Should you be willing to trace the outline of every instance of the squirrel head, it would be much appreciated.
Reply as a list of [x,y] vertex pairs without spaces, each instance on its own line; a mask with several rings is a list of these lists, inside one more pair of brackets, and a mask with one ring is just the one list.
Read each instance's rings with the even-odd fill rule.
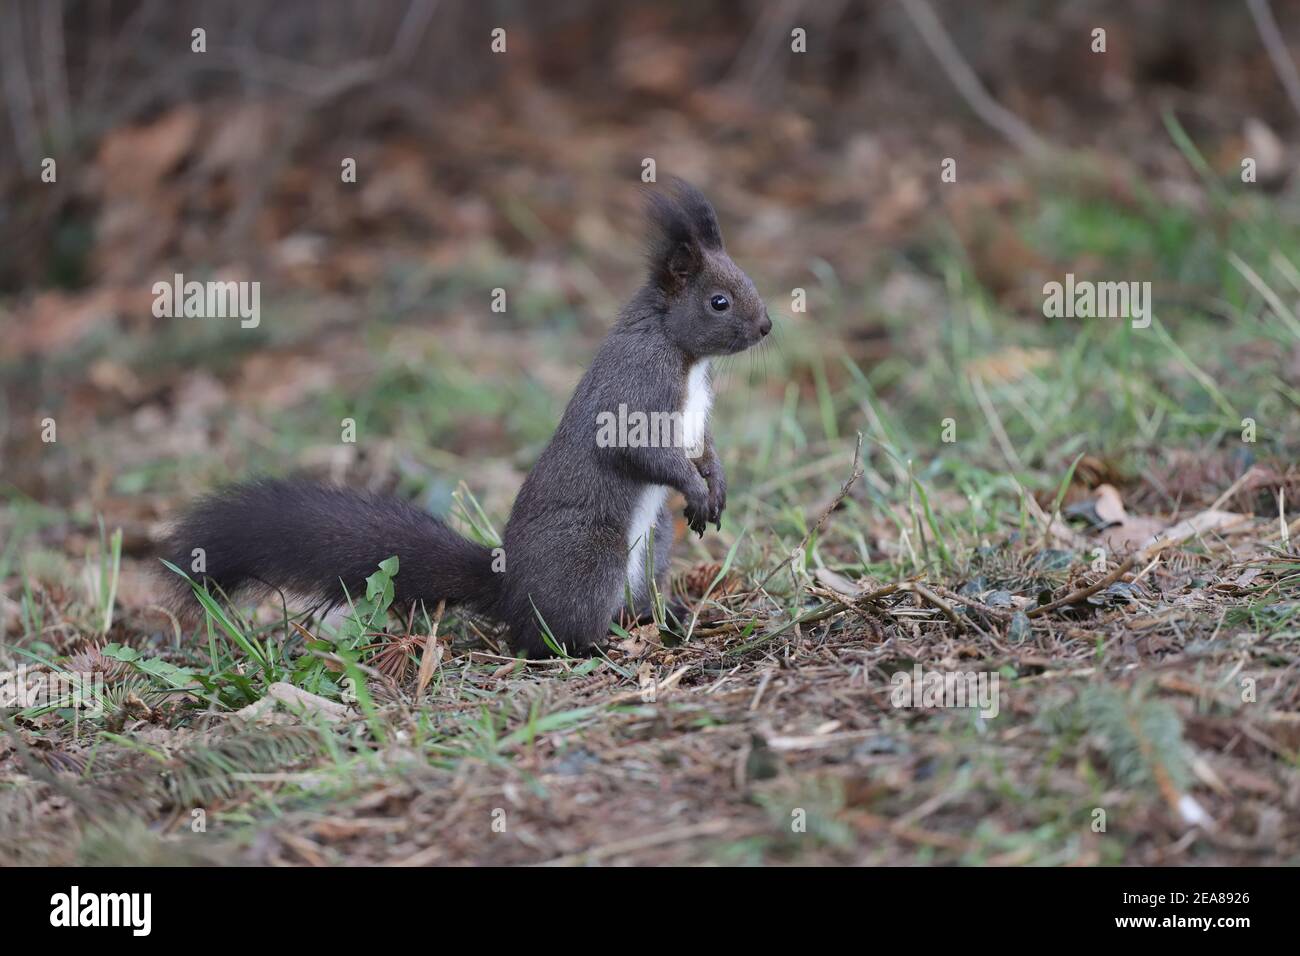
[[650,281],[663,300],[662,322],[668,338],[693,360],[739,352],[756,344],[771,331],[772,324],[765,305],[749,277],[731,260],[724,248],[715,210],[699,190],[682,180],[673,177],[647,195],[647,211],[650,228]]

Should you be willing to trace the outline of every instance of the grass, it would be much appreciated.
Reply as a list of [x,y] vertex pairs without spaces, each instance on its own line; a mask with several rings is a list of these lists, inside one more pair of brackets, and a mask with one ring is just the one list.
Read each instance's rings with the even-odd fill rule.
[[[8,495],[0,560],[11,639],[0,651],[0,671],[35,661],[104,675],[101,717],[36,707],[0,712],[0,860],[7,862],[602,862],[1059,864],[1297,862],[1300,846],[1291,799],[1300,753],[1293,674],[1300,651],[1300,567],[1293,495],[1277,510],[1300,439],[1287,357],[1297,354],[1294,211],[1239,196],[1194,215],[1152,200],[1100,200],[1086,178],[1006,213],[1005,223],[1057,271],[1153,281],[1158,322],[1141,331],[1120,320],[1051,320],[993,295],[959,229],[933,241],[930,312],[886,308],[872,284],[855,285],[816,263],[813,312],[782,316],[775,347],[724,365],[715,427],[733,491],[721,531],[680,546],[675,588],[689,612],[620,627],[602,656],[516,662],[488,624],[447,614],[438,627],[441,655],[421,694],[418,676],[432,622],[388,620],[392,567],[378,572],[340,631],[289,616],[283,608],[239,609],[203,593],[204,626],[183,634],[125,583],[146,563],[112,524]],[[120,461],[129,426],[109,420],[88,441],[124,495],[189,491],[254,470],[283,470],[339,447],[338,421],[354,418],[360,439],[342,463],[350,479],[391,488],[456,517],[481,540],[496,541],[517,475],[545,441],[580,364],[565,306],[544,297],[520,303],[528,336],[494,322],[431,336],[395,306],[362,336],[312,325],[289,304],[264,335],[341,373],[314,389],[279,397],[268,429],[259,390],[235,396],[214,447],[176,454],[161,428]],[[1208,508],[1252,462],[1281,476],[1218,504],[1254,516],[1238,529],[1195,536],[1090,597],[1037,616],[1026,613],[1112,574],[1120,563],[1078,525],[1062,541],[1043,521],[1115,482],[1132,512],[1174,521]],[[996,719],[962,708],[894,708],[890,681],[914,667],[998,675],[1003,697]],[[221,375],[238,366],[246,342],[232,335],[201,347],[187,336],[111,353],[137,371],[198,359]],[[235,715],[284,681],[352,710],[339,722],[321,705],[280,705],[253,727]],[[406,275],[389,302],[434,288],[438,306],[473,314],[482,289]],[[876,353],[857,346],[864,315],[879,318],[888,342]],[[860,434],[862,475],[838,502]],[[95,527],[95,547],[76,550],[76,527]],[[1194,829],[1183,797],[1216,823]],[[1244,417],[1256,420],[1258,441],[1241,442]]]

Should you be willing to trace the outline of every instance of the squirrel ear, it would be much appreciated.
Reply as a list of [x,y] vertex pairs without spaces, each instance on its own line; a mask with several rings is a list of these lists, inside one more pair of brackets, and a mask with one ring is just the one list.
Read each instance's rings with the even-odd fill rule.
[[649,269],[652,281],[664,292],[670,294],[677,292],[698,272],[703,263],[703,256],[698,244],[687,227],[685,219],[675,207],[661,205],[660,197],[656,197],[651,203],[650,215],[651,227],[648,243]]
[[663,190],[647,190],[646,200],[649,235],[648,249],[652,279],[666,294],[678,291],[704,266],[704,247],[721,248],[721,240],[712,208],[699,192],[680,179],[671,178]]
[[668,256],[663,269],[663,278],[669,280],[672,288],[665,287],[665,291],[675,291],[686,285],[692,276],[699,272],[702,266],[703,259],[699,249],[692,239],[677,244]]

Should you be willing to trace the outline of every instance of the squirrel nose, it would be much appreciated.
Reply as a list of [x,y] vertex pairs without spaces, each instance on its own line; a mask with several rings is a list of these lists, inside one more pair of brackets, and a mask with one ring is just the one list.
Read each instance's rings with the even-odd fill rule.
[[772,329],[772,322],[769,316],[765,315],[764,316],[759,325],[760,336],[766,337]]

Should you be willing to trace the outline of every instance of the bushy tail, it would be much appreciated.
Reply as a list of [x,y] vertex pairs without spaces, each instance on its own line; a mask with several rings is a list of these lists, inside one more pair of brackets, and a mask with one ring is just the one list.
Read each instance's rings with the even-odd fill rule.
[[[179,521],[164,546],[162,555],[201,584],[205,581],[229,595],[278,590],[312,606],[335,606],[351,596],[364,595],[366,578],[375,572],[380,561],[396,554],[400,567],[394,581],[396,604],[409,606],[422,601],[431,615],[441,599],[492,615],[501,578],[492,572],[492,551],[465,538],[435,517],[402,500],[295,480],[260,480],[225,489],[197,501]],[[179,605],[194,604],[188,583],[164,568]]]

